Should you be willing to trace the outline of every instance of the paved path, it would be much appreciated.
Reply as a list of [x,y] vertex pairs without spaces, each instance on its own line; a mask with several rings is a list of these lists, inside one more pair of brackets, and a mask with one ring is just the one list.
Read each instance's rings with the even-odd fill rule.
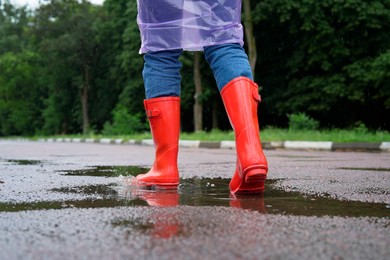
[[0,259],[136,259],[140,258],[155,259],[200,259],[331,259],[335,258],[358,259],[387,259],[390,254],[390,153],[325,152],[273,150],[266,150],[270,168],[265,197],[234,197],[229,195],[226,185],[234,170],[235,155],[233,150],[180,148],[179,166],[183,182],[178,192],[139,191],[129,188],[124,177],[107,177],[69,174],[80,170],[93,169],[97,172],[107,170],[120,171],[120,166],[134,166],[149,167],[153,161],[153,148],[148,146],[81,143],[64,143],[0,141]]

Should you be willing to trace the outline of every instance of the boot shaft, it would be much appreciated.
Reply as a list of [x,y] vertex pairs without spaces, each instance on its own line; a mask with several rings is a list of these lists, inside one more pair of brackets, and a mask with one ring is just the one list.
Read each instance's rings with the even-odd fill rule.
[[258,85],[246,77],[239,77],[232,80],[222,89],[221,93],[222,99],[232,127],[235,133],[237,138],[244,129],[249,128],[255,128],[256,132],[259,133],[259,124],[257,114],[257,110],[258,104],[261,100],[258,90]]
[[179,182],[179,176],[177,164],[178,152],[178,145],[180,130],[180,97],[162,97],[160,98],[156,98],[144,100],[145,111],[148,118],[153,139],[155,146],[155,158],[153,166],[146,174],[141,174],[136,177],[137,182],[134,184],[137,186],[153,186],[162,187],[165,189],[176,189]]
[[232,127],[235,133],[237,157],[238,161],[238,167],[240,171],[244,171],[255,165],[261,165],[266,167],[267,162],[263,152],[260,137],[260,133],[257,112],[258,104],[261,99],[258,90],[258,86],[248,78],[244,77],[238,77],[229,82],[222,90],[221,93],[222,99]]
[[235,132],[236,136],[240,133],[240,130],[250,127],[254,127],[259,132],[258,118],[257,114],[258,104],[261,100],[261,98],[258,92],[258,85],[246,77],[239,77],[232,80],[221,90],[221,94],[225,108],[229,118],[232,127]]
[[148,117],[150,127],[156,149],[156,151],[160,151],[170,149],[174,147],[178,147],[179,136],[180,132],[180,97],[161,97],[160,98],[156,98],[144,100],[144,105],[147,117]]

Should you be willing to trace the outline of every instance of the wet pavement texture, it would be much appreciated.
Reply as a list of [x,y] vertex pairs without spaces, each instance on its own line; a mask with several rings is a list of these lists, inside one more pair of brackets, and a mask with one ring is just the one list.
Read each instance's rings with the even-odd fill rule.
[[383,153],[265,150],[270,168],[264,196],[234,196],[229,193],[228,184],[235,168],[235,150],[207,149],[180,149],[179,164],[181,183],[177,191],[144,190],[129,186],[132,176],[148,170],[154,159],[153,147],[130,145],[115,145],[76,143],[59,143],[0,141],[0,259],[87,259],[91,258],[130,259],[134,258],[159,259],[177,258],[182,259],[209,258],[220,259],[341,259],[387,259],[390,254],[390,153]]

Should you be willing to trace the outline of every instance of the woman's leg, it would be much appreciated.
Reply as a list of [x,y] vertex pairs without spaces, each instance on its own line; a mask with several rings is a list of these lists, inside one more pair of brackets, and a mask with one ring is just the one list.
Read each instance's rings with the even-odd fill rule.
[[214,74],[215,79],[218,87],[220,91],[228,82],[235,78],[242,76],[246,77],[253,80],[253,77],[249,61],[244,49],[238,44],[221,44],[223,45],[209,46],[204,48],[205,57],[211,68]]
[[159,97],[175,96],[178,97],[180,96],[180,92],[181,78],[180,72],[182,65],[179,58],[183,51],[181,50],[166,50],[168,51],[163,51],[148,53],[144,55],[144,68],[142,73],[144,81],[145,93],[147,99]]
[[236,143],[237,161],[236,170],[230,183],[230,189],[233,194],[237,194],[244,193],[249,194],[262,193],[264,189],[264,184],[268,170],[267,162],[262,149],[259,133],[260,134],[257,113],[257,108],[260,101],[260,97],[257,84],[253,82],[252,74],[248,59],[242,47],[237,44],[223,44],[225,45],[215,46],[205,48],[205,52],[206,58],[212,69],[225,106],[226,111],[235,134]]
[[181,79],[180,74],[181,64],[179,59],[182,50],[173,50],[171,51],[164,51],[151,53],[147,53],[144,57],[145,61],[143,73],[146,97],[144,101],[145,112],[148,118],[153,139],[155,146],[155,158],[153,166],[149,172],[137,176],[135,180],[135,185],[140,186],[155,187],[165,189],[176,189],[179,183],[179,176],[177,164],[178,150],[178,145],[180,130],[180,85]]

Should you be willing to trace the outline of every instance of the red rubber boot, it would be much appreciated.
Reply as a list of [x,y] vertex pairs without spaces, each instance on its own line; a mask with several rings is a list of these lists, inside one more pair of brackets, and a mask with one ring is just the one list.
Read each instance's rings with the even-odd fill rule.
[[264,185],[268,170],[268,164],[263,152],[259,134],[260,134],[258,122],[257,111],[258,104],[261,100],[258,91],[258,85],[246,77],[239,77],[232,80],[221,90],[221,94],[226,111],[235,134],[237,158],[237,164],[235,173],[229,185],[232,194],[255,194],[264,192]]
[[155,160],[153,166],[149,172],[145,174],[141,174],[136,177],[136,186],[153,187],[164,189],[176,189],[179,183],[179,176],[177,164],[179,135],[180,131],[180,97],[161,97],[145,100],[144,103],[146,113],[148,117],[156,151],[155,156]]

